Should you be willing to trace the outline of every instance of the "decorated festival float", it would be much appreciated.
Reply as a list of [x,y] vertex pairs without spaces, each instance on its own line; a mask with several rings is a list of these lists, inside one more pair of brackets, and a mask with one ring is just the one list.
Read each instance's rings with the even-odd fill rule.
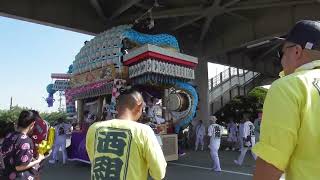
[[153,128],[163,149],[167,161],[178,159],[178,155],[177,134],[186,127],[194,118],[198,102],[197,92],[192,85],[187,83],[195,79],[195,68],[198,62],[197,58],[180,53],[179,45],[175,37],[166,34],[152,35],[143,34],[136,31],[129,25],[123,25],[112,28],[98,35],[91,40],[87,41],[76,56],[69,74],[53,74],[53,78],[57,78],[56,83],[68,81],[67,85],[64,90],[66,98],[66,108],[70,116],[77,114],[76,118],[78,123],[72,135],[71,141],[71,145],[68,150],[68,158],[85,162],[89,162],[85,147],[85,138],[87,129],[92,122],[103,120],[108,120],[116,117],[116,100],[119,95],[129,89],[133,89],[141,92],[146,103],[146,107],[142,116],[140,122],[148,124]]

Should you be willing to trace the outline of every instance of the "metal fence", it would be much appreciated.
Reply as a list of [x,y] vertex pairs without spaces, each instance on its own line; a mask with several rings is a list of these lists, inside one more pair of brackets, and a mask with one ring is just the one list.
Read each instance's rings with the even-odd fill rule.
[[210,79],[209,80],[208,84],[209,90],[210,91],[217,87],[218,86],[222,83],[226,81],[227,81],[233,77],[238,76],[242,76],[252,71],[245,70],[232,67],[229,67],[229,68],[218,74],[214,77]]

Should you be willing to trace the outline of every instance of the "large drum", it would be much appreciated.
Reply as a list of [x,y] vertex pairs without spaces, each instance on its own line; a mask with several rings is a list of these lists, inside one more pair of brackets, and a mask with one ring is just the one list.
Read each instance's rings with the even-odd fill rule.
[[189,100],[186,94],[184,93],[177,93],[175,94],[170,94],[168,97],[168,108],[170,111],[174,111],[181,112],[187,110],[187,109],[189,105]]

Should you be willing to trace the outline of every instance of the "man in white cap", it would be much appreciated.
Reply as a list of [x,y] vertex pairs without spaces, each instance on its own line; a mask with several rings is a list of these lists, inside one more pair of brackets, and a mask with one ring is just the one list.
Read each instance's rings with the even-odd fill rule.
[[222,131],[223,129],[221,125],[216,124],[217,118],[214,116],[213,115],[210,119],[210,124],[208,128],[208,135],[210,138],[210,142],[209,146],[211,158],[213,162],[213,166],[212,170],[218,172],[222,171],[221,170],[219,157],[218,152],[218,151],[220,147]]
[[285,76],[272,83],[271,87],[268,91],[263,108],[263,115],[261,123],[260,140],[253,149],[259,158],[256,162],[256,169],[254,175],[254,180],[278,180],[284,172],[286,180],[304,180],[319,179],[320,175],[320,158],[319,154],[320,144],[320,133],[319,129],[320,125],[320,37],[320,21],[303,20],[298,22],[290,31],[286,37],[282,49],[282,55],[281,62]]
[[196,151],[198,150],[198,146],[200,142],[202,152],[203,150],[204,142],[205,130],[205,126],[203,124],[202,120],[200,120],[199,123],[196,128],[196,135],[195,150]]

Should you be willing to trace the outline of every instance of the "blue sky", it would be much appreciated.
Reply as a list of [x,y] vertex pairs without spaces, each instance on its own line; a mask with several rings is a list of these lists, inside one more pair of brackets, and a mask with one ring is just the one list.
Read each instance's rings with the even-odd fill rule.
[[50,77],[51,72],[66,72],[68,67],[74,59],[74,57],[83,45],[84,40],[90,40],[92,36],[87,35],[64,30],[27,22],[1,17],[0,18],[0,63],[1,61],[0,70],[0,109],[6,109],[9,107],[10,97],[13,96],[13,104],[38,109],[44,111],[56,110],[58,103],[55,103],[55,107],[48,109],[46,103],[43,98],[47,96],[46,87],[52,81]]
[[[92,36],[65,30],[27,22],[3,17],[0,17],[0,63],[0,109],[9,109],[10,97],[13,96],[13,105],[17,105],[31,108],[43,111],[50,111],[57,110],[59,102],[55,103],[53,108],[48,108],[44,98],[47,97],[46,86],[54,81],[49,77],[52,72],[57,73],[62,73],[66,72],[68,67],[72,62],[82,46],[85,40],[91,40]],[[209,77],[211,77],[224,68],[210,64],[209,67]],[[57,92],[55,98],[58,99]]]

